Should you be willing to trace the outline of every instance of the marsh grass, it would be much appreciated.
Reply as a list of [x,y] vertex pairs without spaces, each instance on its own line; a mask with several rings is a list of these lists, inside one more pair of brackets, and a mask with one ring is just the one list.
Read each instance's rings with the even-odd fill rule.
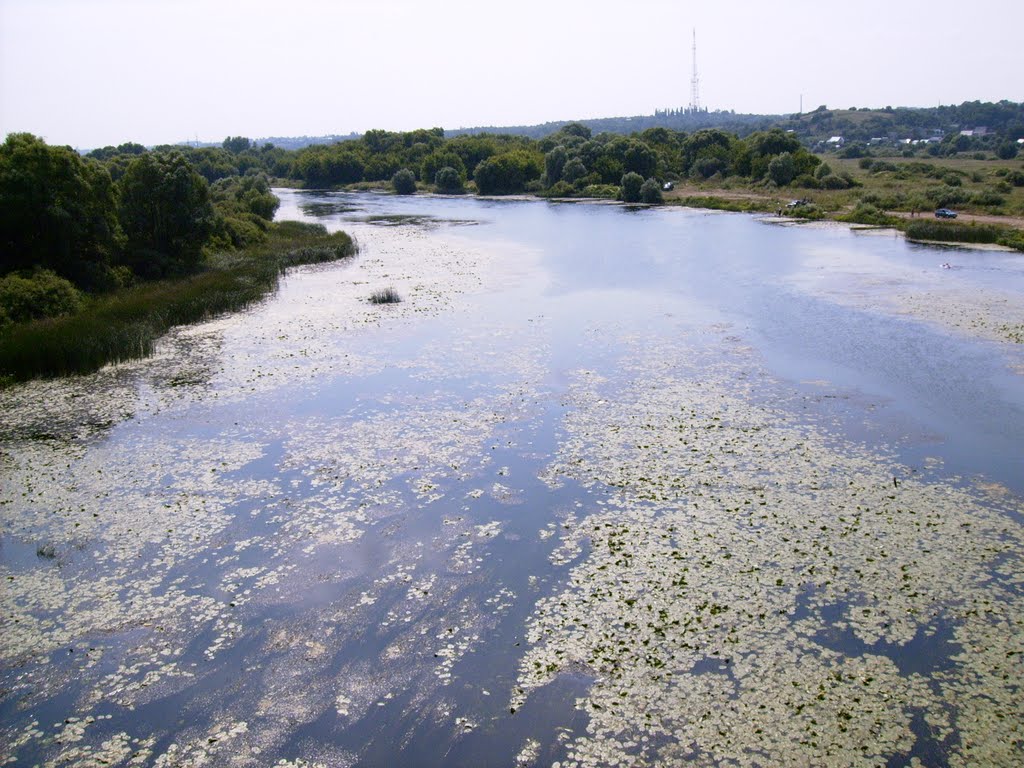
[[338,260],[356,254],[357,244],[344,232],[328,234],[323,226],[294,222],[282,222],[272,227],[267,241],[244,250],[211,254],[206,271],[180,279],[147,283],[92,299],[81,311],[73,315],[11,326],[0,335],[0,385],[41,377],[51,377],[92,372],[106,364],[150,356],[157,338],[174,326],[196,322],[252,305],[276,289],[280,275],[291,266]]
[[933,221],[922,219],[909,222],[906,227],[905,232],[908,238],[916,240],[924,240],[950,242],[981,243],[998,243],[1002,231],[1000,227],[970,223]]
[[389,304],[400,303],[402,299],[399,293],[392,287],[387,288],[375,291],[370,296],[369,301],[373,304]]

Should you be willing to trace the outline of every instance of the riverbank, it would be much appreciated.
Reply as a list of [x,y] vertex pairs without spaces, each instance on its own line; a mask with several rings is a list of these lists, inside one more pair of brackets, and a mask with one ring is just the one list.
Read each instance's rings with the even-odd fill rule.
[[276,289],[280,275],[290,267],[354,256],[358,245],[344,232],[329,234],[323,226],[290,221],[271,225],[266,241],[237,251],[212,253],[204,271],[178,279],[143,283],[130,288],[93,297],[78,313],[15,325],[0,332],[0,386],[39,377],[51,377],[94,372],[106,364],[150,356],[156,340],[174,326],[189,324],[251,305]]

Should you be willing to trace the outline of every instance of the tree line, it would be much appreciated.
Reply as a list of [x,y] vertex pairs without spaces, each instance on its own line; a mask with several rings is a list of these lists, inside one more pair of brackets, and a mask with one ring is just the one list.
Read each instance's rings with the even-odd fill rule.
[[[835,172],[802,145],[797,132],[772,128],[741,135],[710,126],[688,132],[655,126],[633,133],[595,132],[585,123],[573,121],[538,139],[520,135],[483,133],[448,136],[439,128],[399,132],[372,130],[356,138],[291,150],[229,135],[220,146],[167,145],[150,148],[132,142],[96,149],[83,156],[68,147],[50,146],[32,134],[10,134],[0,148],[0,326],[48,306],[41,294],[47,291],[57,306],[73,291],[101,292],[140,281],[185,275],[200,268],[208,251],[243,248],[264,239],[279,202],[270,191],[271,181],[310,188],[332,188],[355,185],[388,186],[402,195],[424,188],[453,194],[469,190],[485,195],[528,193],[550,196],[616,197],[629,202],[659,203],[664,182],[734,178],[771,189],[788,187],[842,189],[856,183],[849,175]],[[996,105],[962,105],[952,118],[986,120],[1014,132],[1021,105],[1000,102]],[[953,151],[967,149],[968,137],[950,135],[946,140]],[[823,107],[805,120],[831,120]]]
[[[9,134],[0,149],[0,325],[75,311],[81,300],[80,292],[101,293],[137,282],[186,275],[200,269],[207,249],[233,249],[263,239],[279,204],[260,165],[248,162],[241,153],[223,150],[236,159],[230,173],[215,172],[213,184],[186,153],[171,147],[150,151],[136,143],[100,150],[84,158],[69,147],[52,146],[30,133]],[[217,164],[220,157],[207,158]]]
[[595,135],[583,123],[570,123],[540,140],[511,135],[477,134],[448,138],[440,128],[400,132],[372,130],[356,139],[289,150],[237,136],[227,137],[220,147],[161,146],[150,149],[133,142],[94,150],[83,157],[69,147],[51,146],[31,133],[10,134],[0,148],[0,282],[0,323],[23,320],[74,304],[75,291],[101,292],[143,281],[186,275],[200,269],[209,250],[241,248],[264,239],[279,202],[269,189],[271,179],[318,189],[357,184],[390,184],[398,193],[415,193],[417,185],[455,194],[469,187],[481,195],[503,195],[529,192],[553,196],[578,195],[616,197],[631,202],[660,202],[662,182],[688,177],[738,176],[780,186],[813,179],[819,162],[793,135],[777,130],[755,132],[743,138],[715,128],[688,133],[655,127],[628,136],[608,132]]

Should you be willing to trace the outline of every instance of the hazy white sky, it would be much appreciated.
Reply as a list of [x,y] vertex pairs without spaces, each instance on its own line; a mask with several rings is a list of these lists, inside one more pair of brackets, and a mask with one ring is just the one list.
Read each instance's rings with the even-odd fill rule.
[[517,0],[503,3],[475,0],[0,0],[0,135],[27,130],[53,143],[88,148],[130,141],[152,144],[194,139],[219,141],[229,134],[250,136],[343,134],[373,129],[529,124],[566,119],[651,114],[655,108],[685,106],[690,99],[691,31],[696,26],[701,99],[707,108],[762,113],[787,113],[819,106],[932,106],[978,99],[1024,101],[1024,0],[853,0],[845,3],[822,0],[588,0]]

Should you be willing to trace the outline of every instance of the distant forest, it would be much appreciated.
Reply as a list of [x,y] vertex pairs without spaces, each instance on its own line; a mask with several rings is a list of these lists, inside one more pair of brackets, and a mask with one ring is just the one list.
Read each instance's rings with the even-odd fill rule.
[[[595,134],[605,133],[630,134],[660,127],[675,131],[690,132],[706,128],[718,128],[742,137],[754,132],[778,128],[795,133],[807,146],[812,147],[834,136],[841,136],[847,141],[866,143],[878,137],[895,141],[908,138],[913,140],[926,139],[954,132],[984,128],[1000,137],[1015,140],[1024,137],[1024,104],[1004,100],[996,103],[975,101],[955,105],[926,108],[891,107],[877,108],[829,108],[823,105],[806,113],[787,115],[742,114],[727,110],[693,112],[682,108],[658,110],[652,115],[556,121],[533,125],[505,126],[482,126],[444,130],[445,136],[488,134],[504,134],[539,139],[552,134],[572,123],[585,125]],[[315,144],[328,144],[361,138],[358,133],[343,135],[259,138],[256,143],[294,150]],[[182,142],[194,147],[217,147],[215,143]]]

